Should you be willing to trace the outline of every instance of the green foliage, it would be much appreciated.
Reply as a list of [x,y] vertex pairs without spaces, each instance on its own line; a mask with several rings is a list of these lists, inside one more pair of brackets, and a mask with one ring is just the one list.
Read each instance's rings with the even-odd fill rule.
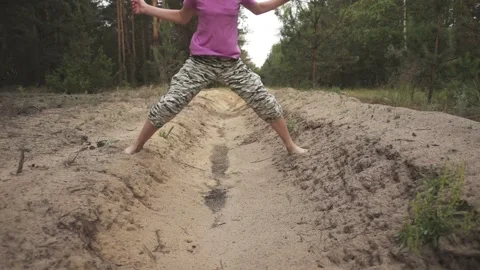
[[24,98],[25,98],[25,90],[26,90],[23,86],[19,86],[18,85],[17,90],[20,94],[21,97]]
[[[407,86],[423,91],[429,89],[429,101],[435,102],[435,96],[445,95],[449,107],[468,115],[474,107],[471,100],[480,92],[479,68],[480,64],[480,6],[477,0],[429,0],[409,1],[406,7],[401,0],[361,0],[351,1],[313,0],[309,1],[292,0],[276,11],[282,24],[280,42],[273,47],[266,62],[259,72],[242,48],[242,59],[251,69],[260,74],[267,85],[311,89],[320,86],[327,88],[334,86],[353,88],[377,87],[400,88]],[[101,88],[112,82],[131,85],[155,83],[167,83],[188,56],[191,37],[196,27],[196,19],[184,27],[163,22],[158,25],[159,37],[157,45],[152,37],[152,18],[148,16],[133,16],[128,1],[58,0],[31,1],[26,5],[24,1],[6,1],[0,10],[0,85],[44,85],[46,77],[50,86],[61,91],[78,92]],[[243,8],[239,21],[239,46],[243,47],[248,29]],[[182,7],[183,0],[166,0],[164,6],[171,9],[178,9]],[[119,18],[122,18],[123,41],[118,40]],[[407,40],[404,39],[404,10],[407,14]],[[97,65],[94,72],[84,71],[88,63]],[[124,4],[122,15],[117,17],[117,4]],[[71,49],[77,43],[82,44],[86,40],[89,45]],[[79,51],[85,50],[84,56],[73,55]],[[452,82],[462,82],[458,86],[452,87]],[[110,79],[110,71],[114,71],[115,77]],[[104,48],[103,53],[97,53],[98,48]]]
[[69,51],[64,58],[63,62],[59,68],[51,73],[47,74],[46,79],[47,86],[60,92],[71,93],[93,93],[97,90],[109,86],[111,83],[111,77],[113,65],[110,59],[106,57],[101,47],[94,56],[87,41],[82,41],[72,43]]
[[289,132],[292,136],[296,136],[298,131],[299,127],[297,120],[296,121],[295,117],[286,117],[286,125]]
[[176,26],[172,24],[165,24],[160,27],[160,45],[157,47],[152,47],[153,57],[153,63],[157,70],[157,78],[158,82],[163,83],[168,83],[170,79],[181,67],[188,56],[187,52],[180,49],[176,41],[174,36],[175,32],[174,30]]
[[333,87],[329,90],[329,91],[339,94],[341,92],[341,88],[336,86],[335,86]]
[[[152,16],[133,15],[130,7],[130,1],[64,0],[44,0],[27,3],[23,1],[8,1],[1,5],[0,12],[0,85],[46,85],[58,91],[77,92],[91,91],[115,83],[119,85],[133,85],[155,83],[167,83],[188,57],[190,40],[196,28],[196,19],[184,27],[163,21],[158,24],[158,44],[152,36]],[[163,0],[164,8],[179,9],[183,7],[183,0]],[[240,48],[245,42],[245,35],[248,30],[244,25],[245,17],[242,12],[240,20]],[[247,52],[243,52],[242,58],[251,69],[256,68],[250,60]],[[118,5],[123,5],[122,12],[118,13]],[[98,48],[103,48],[103,53],[97,53]],[[86,70],[87,65],[97,65]],[[71,54],[77,54],[84,53],[83,57]],[[74,48],[75,44],[84,44]],[[115,74],[111,79],[111,72]]]
[[[428,93],[421,89],[406,85],[394,88],[362,88],[343,90],[342,93],[359,99],[362,101],[375,104],[381,104],[399,107],[405,107],[419,110],[440,111],[459,115],[476,120],[480,120],[480,93],[474,84],[466,84],[460,81],[452,81],[442,89],[435,92],[432,98],[432,102],[428,103]],[[328,91],[335,91],[335,87]]]
[[348,8],[346,16],[346,25],[357,28],[348,32],[352,34],[352,39],[365,47],[374,46],[380,46],[384,48],[390,44],[401,40],[401,32],[397,31],[401,28],[401,18],[402,14],[401,9],[401,2],[393,0],[365,0],[361,1],[357,1]]
[[158,132],[159,137],[161,137],[165,139],[169,139],[168,138],[174,127],[173,125],[168,131],[168,132],[162,130]]
[[456,76],[460,79],[466,81],[478,81],[480,74],[480,57],[473,57],[470,53],[466,53],[462,58],[457,59],[452,67],[452,75]]
[[438,248],[440,237],[457,233],[467,233],[472,230],[475,213],[470,209],[465,209],[465,202],[461,200],[462,194],[462,189],[464,185],[464,179],[465,167],[460,167],[455,173],[445,168],[441,176],[425,181],[424,185],[421,190],[417,193],[415,198],[411,203],[411,213],[399,235],[402,244],[409,248],[410,251],[418,252],[423,245],[431,245]]
[[[390,88],[400,89],[398,96],[390,99],[405,99],[394,104],[406,103],[408,95],[402,89],[407,88],[416,89],[414,94],[426,92],[428,106],[435,107],[435,98],[447,94],[443,100],[449,102],[443,106],[450,111],[463,111],[462,106],[467,107],[466,114],[473,106],[471,100],[477,100],[474,95],[480,87],[479,71],[480,61],[480,18],[471,14],[480,14],[480,5],[475,0],[432,0],[410,1],[388,0],[328,1],[313,0],[308,2],[296,0],[291,2],[276,13],[283,24],[280,42],[274,46],[261,70],[261,74],[266,85],[311,88],[320,85],[327,89],[336,86],[352,88],[376,88],[383,86]],[[452,88],[451,83],[457,81],[466,84]]]
[[280,30],[282,38],[280,43],[274,46],[261,71],[266,84],[279,86],[280,85],[304,88],[313,88],[321,84],[330,84],[341,85],[339,72],[344,66],[348,66],[358,61],[358,57],[348,53],[348,46],[346,35],[342,35],[343,31],[341,25],[346,16],[345,7],[337,3],[315,0],[306,3],[302,1],[292,1],[290,5],[278,11],[277,14],[284,27]]
[[425,92],[419,90],[412,87],[405,86],[400,88],[390,89],[359,89],[347,90],[343,92],[346,94],[355,97],[361,100],[369,103],[378,104],[383,104],[398,107],[405,107],[417,109],[421,109],[425,110],[429,109],[427,102],[427,97]]
[[20,1],[3,1],[0,10],[0,83],[7,85],[20,84],[26,86],[44,84],[45,74],[50,70],[57,69],[62,62],[70,43],[78,38],[81,33],[93,37],[99,36],[99,29],[103,18],[99,14],[98,2],[89,0],[68,0],[64,1],[52,0],[30,2]]
[[455,98],[455,104],[454,108],[455,108],[457,114],[462,115],[467,115],[470,110],[475,109],[480,107],[480,92],[478,88],[471,84],[462,83],[460,87],[454,92]]
[[159,137],[161,137],[165,139],[169,139],[168,138],[167,132],[163,131],[159,131],[158,133]]

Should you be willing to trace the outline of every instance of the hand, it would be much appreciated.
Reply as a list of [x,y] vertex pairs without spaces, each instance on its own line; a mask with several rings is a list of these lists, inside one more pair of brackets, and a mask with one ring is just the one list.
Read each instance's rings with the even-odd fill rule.
[[132,0],[132,9],[135,15],[136,14],[140,14],[144,13],[147,6],[146,2],[143,0]]

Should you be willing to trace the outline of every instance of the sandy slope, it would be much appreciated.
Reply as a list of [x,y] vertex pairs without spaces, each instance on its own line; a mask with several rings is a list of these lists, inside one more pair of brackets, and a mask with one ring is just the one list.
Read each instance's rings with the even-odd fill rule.
[[[222,90],[204,91],[173,121],[161,130],[166,133],[174,127],[167,139],[156,135],[143,152],[131,157],[120,152],[133,138],[141,127],[150,99],[103,96],[108,102],[45,110],[37,114],[4,119],[0,139],[2,157],[0,177],[0,260],[2,269],[28,268],[93,269],[406,269],[473,269],[479,265],[479,241],[474,237],[463,243],[446,243],[440,253],[424,259],[415,258],[398,250],[394,237],[406,217],[408,204],[423,173],[431,171],[430,166],[441,166],[443,162],[465,162],[467,166],[466,200],[475,207],[479,205],[480,143],[480,123],[439,113],[429,113],[362,103],[342,96],[322,93],[302,93],[292,90],[275,91],[295,125],[297,141],[310,147],[310,154],[303,157],[288,157],[272,131],[231,92]],[[21,174],[15,175],[21,146],[27,148],[25,167]]]

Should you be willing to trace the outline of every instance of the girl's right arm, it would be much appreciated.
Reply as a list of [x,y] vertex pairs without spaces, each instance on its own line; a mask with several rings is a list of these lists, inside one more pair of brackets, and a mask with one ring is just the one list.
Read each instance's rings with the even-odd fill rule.
[[152,16],[157,17],[163,20],[179,24],[187,24],[192,18],[195,14],[195,9],[187,7],[183,7],[179,10],[174,10],[159,8],[146,4],[144,0],[132,0],[132,8],[135,14],[143,14]]

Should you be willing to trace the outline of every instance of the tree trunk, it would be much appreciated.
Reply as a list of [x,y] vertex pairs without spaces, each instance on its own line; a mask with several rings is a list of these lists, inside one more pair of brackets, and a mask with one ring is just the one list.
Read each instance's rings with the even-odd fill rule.
[[121,82],[122,78],[122,66],[123,68],[122,59],[122,48],[121,29],[120,4],[120,0],[118,0],[116,1],[117,21],[117,40],[118,60],[118,73],[117,71],[119,82]]
[[[159,45],[159,33],[158,28],[159,22],[158,18],[154,17],[153,18],[153,23],[152,21],[153,28],[152,26],[153,32],[153,42],[155,47],[158,47]],[[153,0],[152,2],[152,6],[156,7],[158,5],[158,1],[157,0]]]
[[312,88],[315,89],[317,87],[316,76],[317,57],[317,48],[315,47],[312,51],[313,56],[312,59]]
[[317,68],[316,70],[317,65],[318,47],[317,36],[316,36],[318,32],[318,20],[315,20],[314,33],[315,33],[314,40],[314,45],[312,51],[312,87],[314,90],[317,86],[317,75],[316,77]]
[[125,32],[126,34],[125,27],[125,18],[124,5],[123,0],[120,0],[121,21],[121,25],[122,51],[122,63],[123,75],[123,79],[126,83],[127,79],[126,58],[126,47]]
[[133,76],[133,71],[134,61],[132,49],[133,45],[132,46],[131,40],[129,34],[132,29],[128,29],[131,21],[128,14],[125,9],[123,7],[124,23],[123,29],[124,35],[124,43],[125,57],[124,61],[125,69],[125,80],[132,84],[133,84],[134,81]]
[[404,0],[403,3],[404,7],[403,5],[404,12],[403,17],[403,25],[404,43],[404,49],[406,52],[408,48],[407,43],[407,0]]
[[118,73],[119,77],[119,82],[127,81],[126,63],[125,38],[125,16],[123,0],[117,0],[117,15],[118,47],[118,61],[119,69]]
[[[146,48],[145,31],[144,27],[142,27],[141,30],[141,44],[142,58],[141,65],[142,69],[142,73],[143,83],[146,83],[147,79],[147,69],[145,68],[146,64]],[[142,25],[143,26],[143,22]]]
[[132,79],[131,83],[134,84],[135,84],[136,70],[136,55],[135,36],[135,17],[132,13],[131,18],[131,29],[132,37],[131,41],[132,43],[131,48],[132,46],[132,68],[131,66],[132,72],[131,70],[132,75]]
[[437,31],[435,40],[434,57],[432,65],[431,76],[431,83],[429,88],[428,99],[428,104],[431,104],[433,96],[433,91],[436,83],[437,75],[438,63],[439,63],[438,59],[439,43],[440,37],[441,19],[441,15],[438,15],[437,20]]

